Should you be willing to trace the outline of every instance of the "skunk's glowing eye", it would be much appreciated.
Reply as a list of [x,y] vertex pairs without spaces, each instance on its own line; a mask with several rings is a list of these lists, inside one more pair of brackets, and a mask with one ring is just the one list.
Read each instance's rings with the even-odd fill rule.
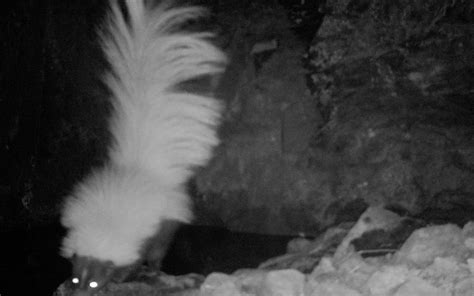
[[94,281],[90,281],[92,282],[89,282],[89,287],[93,288],[97,288],[98,287],[98,283]]
[[79,279],[76,277],[75,277],[71,279],[71,282],[75,284],[78,284],[79,283]]

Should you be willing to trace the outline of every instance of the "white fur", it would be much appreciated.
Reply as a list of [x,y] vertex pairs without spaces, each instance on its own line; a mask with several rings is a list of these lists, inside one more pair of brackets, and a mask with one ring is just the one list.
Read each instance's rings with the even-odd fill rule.
[[102,260],[109,260],[120,266],[134,263],[140,256],[140,248],[145,240],[158,231],[162,219],[172,219],[187,222],[192,218],[188,199],[183,186],[192,173],[192,168],[206,164],[211,155],[212,149],[218,142],[216,131],[220,113],[220,104],[212,97],[182,92],[172,88],[179,83],[203,75],[211,75],[222,71],[225,60],[224,54],[207,40],[208,33],[183,33],[178,30],[183,23],[201,16],[204,11],[195,7],[174,8],[164,5],[152,10],[147,10],[142,0],[126,0],[126,6],[129,16],[128,24],[115,1],[111,6],[111,11],[102,39],[103,48],[112,68],[110,74],[105,77],[112,94],[113,109],[110,127],[114,142],[109,152],[110,159],[105,168],[96,171],[80,184],[66,202],[62,214],[62,224],[69,229],[63,242],[62,253],[67,258],[74,254],[93,257]]

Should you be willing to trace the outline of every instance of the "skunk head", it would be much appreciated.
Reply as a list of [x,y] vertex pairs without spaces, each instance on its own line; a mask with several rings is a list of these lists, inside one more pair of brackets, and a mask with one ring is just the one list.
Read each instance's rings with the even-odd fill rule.
[[72,274],[69,285],[70,289],[78,296],[93,295],[105,286],[109,282],[112,280],[116,281],[120,281],[131,273],[133,269],[133,265],[118,267],[110,261],[102,261],[91,257],[79,256],[75,255],[70,259],[73,266]]
[[114,272],[114,264],[110,261],[108,262],[100,261],[90,257],[86,257],[74,255],[71,261],[73,268],[71,280],[71,287],[76,291],[93,292],[97,291],[103,287],[108,282],[112,279]]

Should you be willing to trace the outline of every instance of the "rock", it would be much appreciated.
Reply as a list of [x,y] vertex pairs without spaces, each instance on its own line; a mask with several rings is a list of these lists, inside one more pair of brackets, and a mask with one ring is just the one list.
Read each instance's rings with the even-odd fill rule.
[[454,293],[453,296],[470,296],[474,295],[474,277],[471,276],[471,277],[463,279],[457,283],[454,289]]
[[462,230],[465,237],[470,238],[474,238],[474,221],[470,221],[464,225],[463,230]]
[[427,282],[419,278],[415,277],[411,278],[398,289],[393,295],[394,296],[450,296],[450,293],[441,289],[435,287],[431,285]]
[[474,251],[474,237],[468,237],[464,242],[464,244],[469,250]]
[[346,236],[338,247],[335,254],[335,258],[342,259],[346,256],[349,251],[351,241],[362,236],[365,233],[377,229],[381,229],[386,230],[395,228],[402,220],[400,216],[393,212],[386,210],[381,207],[377,207],[369,207],[360,217],[357,222],[352,228]]
[[374,273],[369,279],[367,283],[367,288],[371,295],[376,296],[381,296],[390,295],[392,291],[395,291],[395,289],[404,283],[409,279],[410,275],[409,269],[405,266],[386,266],[381,270]]
[[336,271],[336,269],[333,264],[332,259],[327,257],[323,257],[320,261],[318,265],[319,266],[316,266],[311,274],[311,277],[315,278],[321,275],[335,273]]
[[426,227],[415,231],[396,254],[394,260],[398,264],[405,264],[420,268],[424,268],[431,264],[436,257],[444,257],[451,256],[460,261],[466,260],[469,255],[468,250],[464,245],[464,239],[463,234],[460,228],[452,224],[446,224],[448,225]]
[[467,261],[468,266],[471,273],[472,274],[474,274],[474,258],[469,258]]
[[269,272],[263,282],[263,285],[261,291],[258,295],[265,296],[302,296],[303,294],[305,283],[305,275],[300,272],[296,270],[286,269],[288,270],[283,270],[273,271]]
[[465,238],[464,245],[472,252],[474,252],[474,222],[472,221],[469,222],[464,225],[464,226],[462,231]]
[[340,277],[345,283],[359,291],[365,290],[364,286],[365,287],[370,277],[377,271],[377,267],[371,264],[369,264],[361,257],[357,254],[354,253],[353,255],[339,265],[338,272]]
[[466,264],[457,262],[456,258],[448,257],[443,258],[437,257],[434,261],[432,265],[421,271],[420,270],[419,276],[427,281],[432,284],[447,291],[453,291],[455,284],[465,278],[470,276],[470,272]]
[[235,284],[235,277],[231,276],[221,273],[211,273],[206,279],[200,288],[200,296],[241,296],[243,295],[240,291],[239,287]]
[[306,286],[305,291],[305,296],[361,296],[363,295],[356,290],[349,287],[335,277],[330,277],[324,280],[317,280],[317,281],[313,279],[309,280]]
[[310,249],[312,245],[312,241],[308,239],[303,237],[299,237],[299,238],[292,239],[287,245],[287,253],[295,253],[302,252],[310,250]]
[[261,288],[263,282],[267,275],[268,271],[264,270],[256,269],[242,269],[232,273],[237,279],[237,283],[241,290],[252,295],[257,295]]

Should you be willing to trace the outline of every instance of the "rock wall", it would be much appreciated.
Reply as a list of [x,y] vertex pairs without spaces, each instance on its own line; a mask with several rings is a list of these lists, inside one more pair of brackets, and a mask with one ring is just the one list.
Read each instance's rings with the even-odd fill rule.
[[[205,203],[233,230],[287,234],[310,233],[342,221],[355,220],[367,205],[384,205],[416,215],[433,208],[455,212],[461,209],[467,215],[455,215],[460,224],[467,222],[474,211],[474,109],[472,99],[474,56],[472,40],[472,4],[468,1],[399,1],[329,1],[323,22],[309,49],[298,43],[290,22],[287,29],[248,39],[250,49],[261,40],[276,39],[279,45],[275,50],[255,56],[247,53],[236,93],[228,103],[229,111],[223,134],[224,141],[212,165],[198,177],[198,187],[205,197]],[[282,17],[268,17],[266,27],[277,21],[282,28]],[[264,26],[249,22],[247,33]]]

